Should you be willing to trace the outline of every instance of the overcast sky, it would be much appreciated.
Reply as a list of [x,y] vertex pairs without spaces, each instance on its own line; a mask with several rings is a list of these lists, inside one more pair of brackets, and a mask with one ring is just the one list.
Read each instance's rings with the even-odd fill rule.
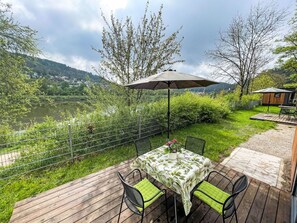
[[[4,2],[11,3],[15,18],[23,25],[27,25],[38,31],[39,45],[43,53],[42,57],[48,59],[67,64],[69,66],[84,70],[93,72],[91,67],[96,65],[100,59],[99,54],[91,48],[101,48],[101,40],[102,22],[100,18],[100,8],[106,15],[113,11],[117,18],[123,18],[130,15],[136,23],[143,16],[146,0],[3,0]],[[184,37],[182,44],[181,57],[185,62],[174,67],[178,71],[191,73],[206,77],[210,72],[208,65],[208,59],[204,52],[213,48],[218,36],[219,31],[225,30],[231,22],[232,18],[238,15],[247,15],[252,5],[256,5],[259,1],[253,0],[186,0],[182,1],[178,0],[151,0],[150,3],[149,11],[157,12],[161,4],[164,4],[163,15],[163,19],[169,33],[175,31],[182,26],[180,37]],[[296,0],[274,0],[273,2],[280,8],[284,8],[288,9],[289,17],[294,13]],[[270,4],[271,0],[261,0],[260,2]]]

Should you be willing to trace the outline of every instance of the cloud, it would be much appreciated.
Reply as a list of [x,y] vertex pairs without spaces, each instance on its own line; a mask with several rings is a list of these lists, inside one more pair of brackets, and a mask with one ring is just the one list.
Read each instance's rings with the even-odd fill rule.
[[209,65],[207,62],[203,61],[203,62],[197,64],[179,63],[174,65],[174,69],[180,72],[187,73],[197,76],[202,77],[208,79],[212,79],[212,77],[211,76],[214,71],[214,68],[210,66]]
[[[108,17],[112,11],[118,19],[123,19],[127,16],[131,17],[136,25],[143,15],[146,3],[146,1],[118,0],[62,0],[58,1],[48,0],[5,0],[12,4],[15,17],[22,25],[27,25],[38,31],[38,34],[40,39],[39,44],[45,55],[61,55],[53,58],[59,58],[64,57],[64,62],[68,65],[74,65],[80,67],[85,67],[89,70],[87,60],[91,64],[95,61],[99,62],[100,58],[98,54],[90,48],[101,48],[101,34],[104,23],[100,17],[100,9]],[[252,4],[256,4],[258,0],[245,1],[231,0],[222,1],[214,0],[190,0],[186,3],[183,1],[173,1],[151,0],[149,7],[148,12],[158,12],[161,4],[163,4],[163,21],[167,29],[166,31],[168,35],[182,27],[179,37],[185,37],[182,43],[181,58],[186,61],[183,65],[179,65],[179,71],[186,72],[195,73],[202,76],[207,74],[211,71],[206,66],[208,59],[205,55],[205,51],[212,49],[218,37],[219,31],[226,30],[233,17],[239,14],[247,14]],[[288,7],[295,8],[293,0],[275,0],[281,8]],[[270,2],[270,0],[265,0],[265,2]]]
[[61,54],[49,53],[45,53],[40,56],[40,57],[44,59],[52,60],[66,65],[74,68],[94,73],[93,67],[96,67],[98,63],[98,61],[94,61],[88,60],[84,58],[79,56],[75,56],[65,57],[65,56]]
[[33,20],[37,19],[36,18],[33,13],[28,10],[25,5],[23,5],[20,1],[16,0],[15,2],[14,0],[13,7],[13,12],[21,17],[23,17],[23,19]]

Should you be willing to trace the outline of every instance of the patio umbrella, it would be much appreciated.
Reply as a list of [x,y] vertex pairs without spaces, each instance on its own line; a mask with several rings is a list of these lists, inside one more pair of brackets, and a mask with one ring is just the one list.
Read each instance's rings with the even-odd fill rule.
[[[291,93],[291,91],[282,89],[277,89],[279,88],[270,87],[272,88],[267,88],[255,91],[252,92],[255,93],[263,93],[261,94],[269,93]],[[269,112],[270,102],[270,100],[271,94],[269,94],[268,105],[267,112]]]
[[167,136],[169,140],[170,124],[170,89],[179,89],[199,87],[205,87],[213,84],[217,84],[218,83],[210,80],[209,80],[196,76],[188,74],[177,72],[173,70],[168,70],[163,72],[138,80],[127,85],[126,86],[132,89],[148,89],[152,90],[161,89],[168,89],[168,101],[167,124]]

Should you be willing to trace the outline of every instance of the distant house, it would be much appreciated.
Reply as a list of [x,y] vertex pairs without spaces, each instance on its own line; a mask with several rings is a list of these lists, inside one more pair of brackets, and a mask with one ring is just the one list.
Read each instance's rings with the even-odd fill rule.
[[262,104],[265,105],[269,105],[267,104],[274,105],[296,105],[297,97],[296,90],[294,89],[285,89],[293,92],[291,93],[267,93],[263,94],[262,100]]

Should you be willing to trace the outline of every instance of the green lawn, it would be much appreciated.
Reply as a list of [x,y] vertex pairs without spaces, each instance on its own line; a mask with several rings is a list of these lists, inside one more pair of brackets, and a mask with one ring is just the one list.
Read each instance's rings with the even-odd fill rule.
[[[105,151],[96,155],[90,156],[80,161],[77,161],[73,164],[69,163],[62,166],[49,169],[43,171],[39,171],[23,177],[4,181],[0,181],[0,222],[8,222],[12,213],[14,204],[18,201],[58,186],[65,183],[116,164],[133,157],[136,155],[133,144]],[[266,107],[260,107],[250,111],[237,111],[229,115],[228,119],[224,120],[219,123],[209,123],[197,124],[175,131],[170,138],[175,138],[180,142],[184,143],[186,136],[190,135],[202,138],[206,140],[205,156],[215,161],[219,161],[223,157],[229,155],[232,150],[242,142],[246,141],[252,135],[275,127],[276,124],[271,122],[250,120],[249,117],[260,112],[266,111]],[[154,137],[151,139],[153,147],[162,146],[165,142],[166,134]],[[272,107],[270,111],[277,114],[280,108]]]

